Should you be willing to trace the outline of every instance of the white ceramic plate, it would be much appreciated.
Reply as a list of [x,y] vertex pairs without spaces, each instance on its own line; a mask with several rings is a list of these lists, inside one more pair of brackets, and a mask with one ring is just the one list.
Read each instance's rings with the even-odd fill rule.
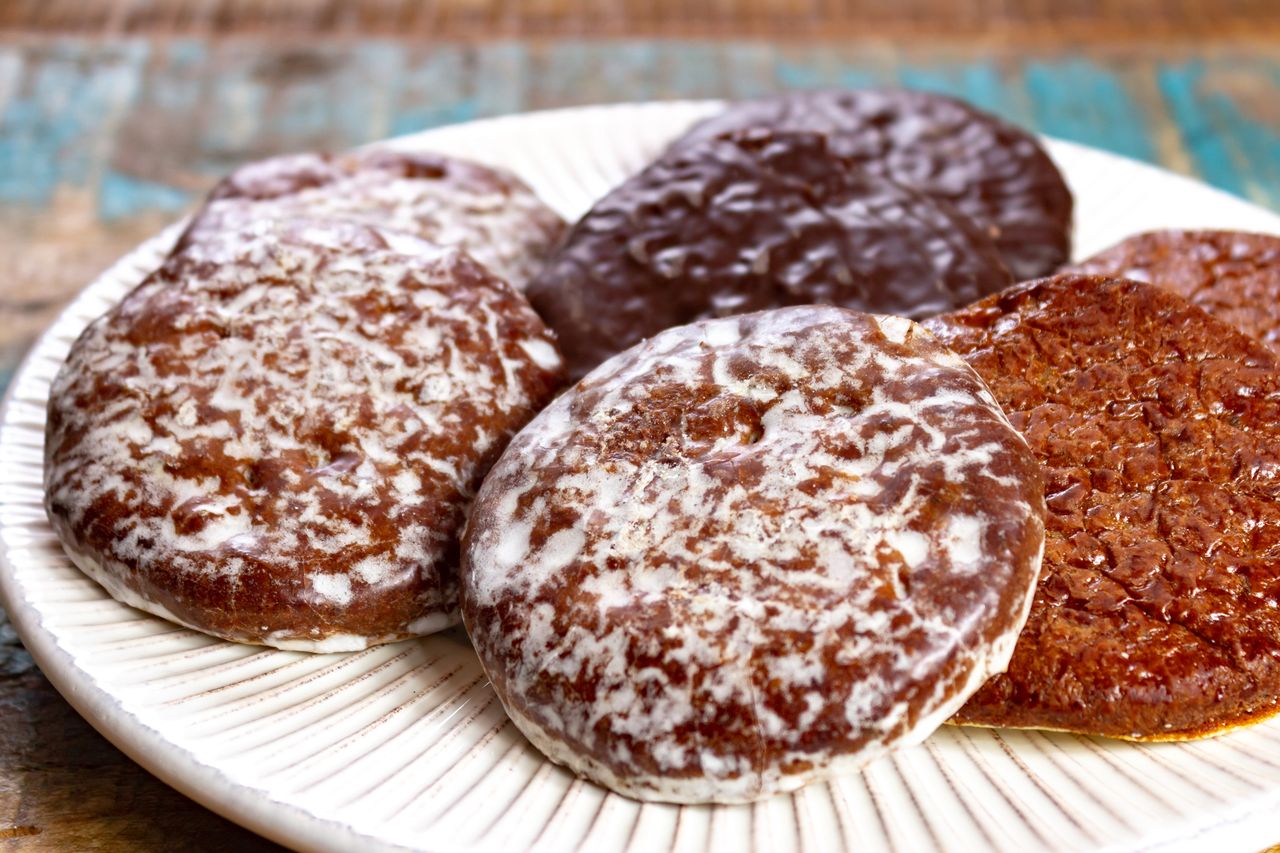
[[[1065,735],[945,727],[925,743],[880,761],[864,772],[748,806],[682,807],[632,802],[578,779],[544,760],[507,721],[460,631],[346,655],[317,656],[226,643],[117,604],[65,559],[42,509],[41,478],[44,413],[49,384],[76,335],[155,265],[175,232],[171,229],[132,252],[86,289],[39,341],[14,379],[0,421],[0,599],[43,672],[89,721],[139,763],[194,799],[270,838],[305,849],[560,850],[863,850],[1176,850],[1255,851],[1280,841],[1280,719],[1203,743],[1142,745]],[[455,126],[396,140],[395,146],[437,150],[508,165],[570,219],[659,150],[664,142],[715,105],[706,102],[626,105],[538,113]],[[1099,151],[1053,141],[1050,148],[1077,193],[1077,254],[1088,254],[1138,230],[1175,225],[1280,231],[1280,217],[1194,182]]]

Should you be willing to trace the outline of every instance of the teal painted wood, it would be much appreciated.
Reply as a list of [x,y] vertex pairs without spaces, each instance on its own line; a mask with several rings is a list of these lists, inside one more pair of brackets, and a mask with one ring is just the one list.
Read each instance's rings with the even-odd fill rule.
[[1237,60],[1229,59],[1213,63],[1195,61],[1180,65],[1162,65],[1158,72],[1159,86],[1199,173],[1209,183],[1273,208],[1280,208],[1280,62],[1257,72]]
[[259,43],[237,42],[212,46],[189,40],[153,47],[138,41],[114,42],[64,40],[33,48],[6,47],[0,55],[0,92],[9,91],[0,115],[0,204],[40,210],[60,186],[88,186],[101,196],[100,215],[108,219],[178,208],[190,201],[192,192],[243,159],[291,149],[353,145],[390,134],[511,111],[591,102],[669,97],[751,96],[782,88],[897,84],[954,94],[1038,130],[1153,162],[1160,159],[1152,140],[1152,109],[1171,117],[1198,173],[1215,185],[1275,205],[1280,199],[1280,116],[1254,116],[1228,92],[1209,85],[1225,74],[1280,84],[1280,60],[1200,59],[1157,67],[1161,103],[1143,103],[1126,71],[1081,58],[1053,61],[929,60],[822,45],[776,47],[758,43],[656,42],[447,45],[417,47],[379,41],[275,48]]
[[[604,42],[553,41],[429,44],[366,40],[279,44],[247,40],[94,40],[69,38],[0,46],[0,236],[19,252],[26,236],[70,210],[89,210],[88,228],[112,233],[135,222],[162,222],[189,207],[216,178],[244,160],[308,148],[342,148],[438,125],[522,110],[597,102],[690,97],[749,97],[781,89],[828,86],[900,85],[954,94],[1035,130],[1188,171],[1212,184],[1280,210],[1280,55],[1265,51],[1191,54],[1179,61],[1162,61],[1150,50],[1103,59],[1093,56],[1036,56],[1007,51],[997,56],[920,44],[903,49],[871,44],[627,40]],[[0,285],[0,321],[4,316],[15,287]],[[11,346],[0,349],[0,371],[12,366]]]
[[256,42],[205,43],[187,39],[154,46],[138,41],[101,42],[68,39],[26,48],[10,46],[0,52],[0,205],[39,211],[62,186],[87,187],[100,197],[99,211],[104,220],[179,209],[204,185],[243,159],[299,148],[346,146],[446,123],[525,109],[604,101],[673,97],[751,96],[782,88],[897,84],[954,94],[1037,130],[1155,162],[1161,157],[1151,138],[1156,120],[1172,120],[1195,170],[1210,183],[1274,206],[1280,205],[1280,117],[1241,103],[1241,79],[1274,92],[1280,85],[1280,59],[1205,58],[1155,66],[1160,100],[1151,104],[1135,86],[1132,68],[1078,58],[1049,61],[933,58],[825,44],[773,46],[756,42],[497,43],[423,46],[377,41],[276,47]]
[[456,47],[439,47],[412,65],[408,53],[397,45],[374,45],[367,51],[381,56],[390,65],[386,79],[389,96],[387,106],[390,135],[402,135],[421,128],[461,122],[476,117],[476,103],[464,85],[470,76],[470,70],[464,62],[463,51]]
[[99,178],[103,164],[102,133],[110,134],[110,119],[134,97],[146,47],[133,41],[95,49],[88,63],[83,44],[59,40],[30,52],[9,48],[3,52],[7,63],[17,63],[22,67],[0,114],[0,203],[39,207],[47,203],[61,183],[81,184]]
[[938,92],[963,99],[1021,125],[1035,127],[1035,117],[1030,108],[1026,91],[1015,74],[1011,74],[991,60],[953,61],[929,62],[904,66],[898,70],[898,83],[904,87]]
[[1086,60],[1072,59],[1058,63],[1031,62],[1026,65],[1023,76],[1032,110],[1032,124],[1043,133],[1081,142],[1145,161],[1157,160],[1142,106],[1117,73]]

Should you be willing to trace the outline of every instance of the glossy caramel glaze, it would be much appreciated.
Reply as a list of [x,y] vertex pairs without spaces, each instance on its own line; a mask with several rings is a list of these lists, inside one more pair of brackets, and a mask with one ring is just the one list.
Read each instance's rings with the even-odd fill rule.
[[220,260],[177,254],[79,337],[52,386],[46,435],[45,500],[51,521],[74,562],[124,602],[227,639],[318,651],[345,650],[432,632],[456,621],[456,546],[466,505],[508,438],[549,401],[561,379],[561,362],[549,333],[520,295],[465,255],[395,234],[398,252],[377,231],[354,224],[292,221],[220,238]]
[[1184,231],[1170,230],[1135,235],[1072,268],[1076,272],[1119,276],[1148,282],[1173,290],[1211,313],[1280,351],[1280,236],[1230,231]]
[[244,165],[217,184],[176,247],[178,251],[198,250],[206,241],[265,219],[329,218],[402,231],[441,246],[459,246],[493,273],[521,290],[562,235],[566,224],[519,179],[507,170],[436,154],[371,148],[340,155],[306,153],[282,156]]
[[668,330],[607,362],[555,401],[515,438],[480,489],[464,539],[463,617],[485,671],[515,724],[549,757],[616,791],[644,799],[682,802],[747,801],[860,767],[889,749],[922,740],[1007,660],[1033,594],[1043,538],[1043,489],[1035,459],[972,370],[911,321],[825,306],[802,306],[705,321]]
[[1037,597],[1007,673],[991,679],[954,718],[960,723],[1057,729],[1139,739],[1174,739],[1208,735],[1276,712],[1280,695],[1280,364],[1268,348],[1167,290],[1144,283],[1070,274],[1023,285],[925,324],[981,374],[1044,465],[1048,511],[1045,557]]
[[870,89],[839,91],[800,91],[732,104],[723,112],[704,120],[672,146],[677,149],[728,132],[753,127],[825,133],[834,151],[852,160],[860,168],[948,202],[980,224],[995,241],[1003,259],[1018,281],[1050,274],[1070,257],[1073,199],[1063,177],[1033,135],[961,101],[930,92]]
[[529,300],[560,337],[572,377],[579,377],[605,359],[662,330],[696,320],[794,304],[822,303],[918,318],[951,309],[1009,285],[1012,280],[989,239],[949,205],[851,168],[828,151],[822,135],[752,131],[683,148],[659,160],[606,195],[579,221],[528,288]]

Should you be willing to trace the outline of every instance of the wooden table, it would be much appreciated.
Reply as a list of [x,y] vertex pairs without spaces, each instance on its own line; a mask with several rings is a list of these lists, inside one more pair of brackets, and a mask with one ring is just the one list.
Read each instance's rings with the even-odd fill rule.
[[[117,36],[50,34],[49,17],[69,4],[46,0],[5,6],[0,25],[11,24],[15,7],[29,8],[38,26],[5,37],[0,50],[0,386],[29,344],[64,302],[110,261],[187,209],[218,176],[243,160],[303,148],[340,148],[429,126],[519,110],[614,100],[749,95],[784,87],[897,83],[956,93],[1034,129],[1163,165],[1280,210],[1280,40],[1269,27],[1280,15],[1260,18],[1254,40],[1178,39],[1163,45],[1131,39],[1142,27],[1106,31],[1125,38],[1070,47],[1029,28],[1027,39],[973,32],[967,41],[934,34],[906,49],[875,40],[761,42],[746,40],[697,41],[525,39],[439,43],[381,40],[329,32],[315,38],[298,34],[140,37],[127,15],[116,22]],[[171,791],[125,758],[78,717],[33,666],[6,623],[0,620],[0,839],[19,850],[256,849],[271,847]],[[1155,21],[1154,30],[1181,38],[1195,29],[1182,18],[1182,29]],[[1228,29],[1237,37],[1248,30],[1236,16]],[[1280,3],[1266,2],[1255,8],[1280,14]],[[1237,13],[1248,3],[1226,3]]]

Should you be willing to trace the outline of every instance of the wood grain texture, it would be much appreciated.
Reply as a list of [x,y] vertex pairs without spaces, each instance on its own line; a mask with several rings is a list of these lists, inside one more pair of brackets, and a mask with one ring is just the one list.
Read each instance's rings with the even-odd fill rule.
[[[308,148],[342,148],[435,125],[515,111],[597,102],[657,98],[749,96],[796,86],[900,84],[955,94],[1032,128],[1166,166],[1280,210],[1280,53],[1270,44],[1124,42],[1076,49],[929,41],[898,49],[885,41],[535,40],[433,43],[360,38],[310,39],[291,38],[112,38],[12,36],[0,43],[0,386],[30,342],[74,293],[111,261],[189,208],[216,178],[244,160]],[[6,624],[0,622],[0,839],[7,849],[245,849],[252,838],[172,792],[135,766],[90,729],[35,671]],[[16,5],[49,22],[79,2],[0,3],[0,23],[10,21]],[[117,3],[138,13],[173,8],[173,3]],[[210,27],[230,3],[202,3]],[[1187,2],[1203,15],[1211,5]]]
[[1208,34],[1255,37],[1264,32],[1280,32],[1280,8],[1270,0],[1063,0],[1054,3],[1031,0],[851,0],[569,0],[431,0],[409,3],[400,0],[107,0],[10,0],[0,6],[0,29],[123,34],[216,35],[254,33],[406,36],[416,38],[480,38],[582,36],[847,38],[920,36],[986,39],[1015,36],[1020,39],[1093,42],[1120,37],[1203,37]]

